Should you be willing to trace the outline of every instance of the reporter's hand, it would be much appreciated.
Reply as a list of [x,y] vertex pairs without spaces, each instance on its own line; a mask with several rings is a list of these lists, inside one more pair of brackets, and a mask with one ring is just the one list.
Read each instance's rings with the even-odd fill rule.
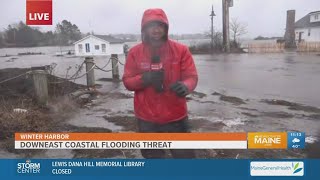
[[187,87],[183,82],[179,81],[177,81],[177,82],[171,85],[170,88],[173,91],[178,95],[176,96],[184,97],[188,95],[189,91]]

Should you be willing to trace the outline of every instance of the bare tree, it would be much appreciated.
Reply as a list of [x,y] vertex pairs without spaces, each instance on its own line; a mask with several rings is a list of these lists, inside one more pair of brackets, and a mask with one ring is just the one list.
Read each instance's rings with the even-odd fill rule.
[[247,34],[247,25],[240,22],[239,22],[237,18],[232,18],[230,25],[230,30],[232,34],[234,46],[237,47],[238,47],[239,44],[238,39],[241,36],[245,34]]
[[216,49],[222,49],[223,45],[223,37],[222,32],[216,31],[213,32],[213,36],[211,36],[211,32],[210,31],[206,31],[203,33],[206,38],[210,38],[211,39],[212,37],[213,41],[213,48]]
[[1,31],[0,33],[0,48],[4,46],[4,41],[3,36]]

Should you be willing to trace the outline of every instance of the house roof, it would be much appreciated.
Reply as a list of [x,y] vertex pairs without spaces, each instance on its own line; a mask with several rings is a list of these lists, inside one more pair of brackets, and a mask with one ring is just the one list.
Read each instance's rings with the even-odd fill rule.
[[119,44],[124,43],[124,41],[120,39],[118,39],[109,35],[89,35],[73,43],[76,44],[90,37],[94,37],[102,40],[107,42],[111,44]]
[[308,14],[299,20],[295,23],[295,28],[300,28],[315,27],[320,27],[320,21],[316,22],[310,22],[310,15],[316,13],[320,13],[320,11],[314,11],[316,12],[312,12]]
[[92,35],[95,36],[106,41],[107,41],[112,44],[115,43],[123,43],[125,42],[121,39],[116,38],[109,35]]
[[308,13],[310,14],[315,14],[320,13],[320,11],[315,11],[313,12]]

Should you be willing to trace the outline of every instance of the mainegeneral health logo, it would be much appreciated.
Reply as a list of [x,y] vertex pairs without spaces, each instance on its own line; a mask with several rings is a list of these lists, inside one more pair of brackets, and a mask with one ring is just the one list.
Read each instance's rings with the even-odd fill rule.
[[292,163],[293,173],[294,174],[298,173],[303,170],[303,166],[302,168],[299,162],[298,163],[294,163],[296,164]]
[[250,163],[250,172],[251,176],[304,176],[304,162],[300,161],[253,161],[251,162]]
[[30,161],[32,160],[26,160],[25,162],[17,163],[17,173],[20,174],[38,174],[40,173],[41,165],[40,163],[32,162]]

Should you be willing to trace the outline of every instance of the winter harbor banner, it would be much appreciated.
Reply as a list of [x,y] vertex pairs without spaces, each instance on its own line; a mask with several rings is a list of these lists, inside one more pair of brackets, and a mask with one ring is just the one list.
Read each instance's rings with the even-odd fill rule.
[[213,133],[15,133],[15,149],[292,149],[304,148],[305,140],[305,133],[299,132],[228,132],[220,133],[217,132]]
[[158,159],[147,160],[143,159],[2,159],[0,162],[0,179],[60,179],[58,180],[67,179],[90,179],[94,178],[113,179],[128,179],[132,180],[139,179],[200,179],[217,179],[221,180],[228,179],[236,179],[238,180],[245,179],[318,179],[320,176],[319,166],[320,168],[320,159],[313,160],[309,159],[265,160],[260,159],[258,160],[223,159],[183,159],[179,160],[167,159],[162,160]]

